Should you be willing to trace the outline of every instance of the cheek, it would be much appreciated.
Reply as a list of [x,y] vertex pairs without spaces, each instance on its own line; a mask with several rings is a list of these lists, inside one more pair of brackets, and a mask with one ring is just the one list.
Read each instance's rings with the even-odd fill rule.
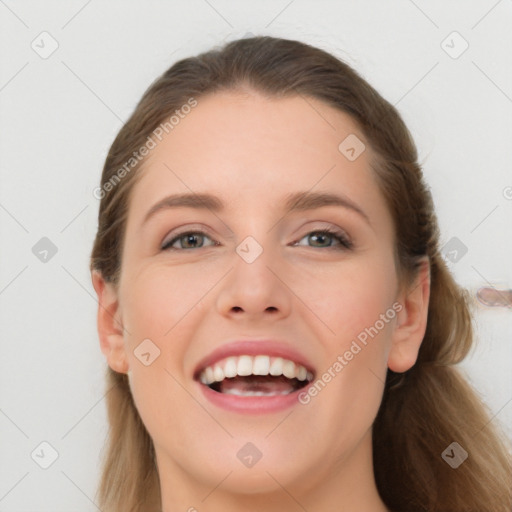
[[[132,371],[131,388],[136,407],[150,435],[156,440],[166,439],[170,431],[178,433],[177,440],[185,437],[192,425],[203,425],[202,409],[191,407],[190,396],[184,387],[187,377],[183,372],[183,366],[189,343],[193,336],[194,327],[199,320],[194,306],[201,297],[212,286],[205,280],[201,281],[199,276],[194,277],[176,269],[155,266],[142,271],[131,281],[125,280],[123,312],[126,327],[129,332],[126,336],[127,353]],[[138,359],[137,354],[142,352],[137,348],[144,339],[149,339],[157,346],[156,350],[149,344],[150,360],[156,352],[157,356],[147,367]],[[183,423],[183,418],[175,411],[187,411],[187,424]],[[179,442],[172,447],[177,453],[180,449]]]
[[[381,402],[387,368],[386,364],[396,313],[393,307],[393,288],[390,284],[389,274],[383,272],[380,266],[364,266],[360,268],[354,268],[337,283],[326,283],[324,297],[319,295],[317,305],[319,309],[315,311],[330,328],[334,334],[320,327],[326,358],[317,378],[327,384],[319,384],[318,402],[312,407],[317,407],[316,414],[324,418],[323,424],[331,425],[333,435],[343,424],[343,434],[336,438],[337,447],[340,451],[347,444],[356,443],[364,432],[371,427]],[[381,319],[384,314],[385,320]]]
[[[331,332],[330,338],[341,348],[365,329],[373,326],[386,311],[390,309],[393,303],[396,280],[394,265],[391,255],[371,251],[364,257],[355,257],[334,265],[319,265],[302,269],[294,275],[293,289],[320,321],[328,327]],[[379,323],[380,328],[385,331],[389,330],[388,323],[384,329]]]
[[125,302],[123,310],[129,332],[135,331],[148,337],[153,336],[163,342],[171,337],[173,332],[181,329],[186,323],[186,317],[191,313],[195,306],[207,293],[211,286],[212,278],[199,271],[192,271],[192,265],[187,268],[168,267],[156,265],[138,274],[136,279],[132,280],[125,289]]

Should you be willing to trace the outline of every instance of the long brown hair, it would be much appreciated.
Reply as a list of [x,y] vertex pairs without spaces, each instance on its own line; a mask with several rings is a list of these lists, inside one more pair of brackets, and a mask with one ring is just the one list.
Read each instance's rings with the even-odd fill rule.
[[[414,142],[398,111],[348,65],[322,50],[297,41],[268,37],[254,37],[234,41],[197,56],[178,61],[150,86],[113,142],[104,165],[101,183],[98,229],[89,265],[115,286],[118,282],[129,198],[145,159],[127,164],[132,156],[175,111],[216,91],[248,87],[273,98],[298,95],[319,99],[351,116],[358,124],[376,156],[371,164],[375,179],[385,199],[395,224],[397,273],[403,285],[410,283],[417,275],[421,260],[427,256],[430,263],[431,287],[427,326],[416,364],[402,375],[388,370],[382,403],[373,426],[373,454],[376,484],[383,501],[391,510],[407,512],[508,512],[512,509],[510,444],[485,405],[455,366],[468,354],[473,342],[473,327],[468,293],[455,282],[440,252],[438,225],[430,192],[424,181]],[[153,444],[134,404],[126,376],[107,367],[107,404],[110,429],[99,489],[99,505],[104,512],[139,512],[160,509],[160,491]],[[451,446],[454,441],[468,453],[468,458],[455,469],[442,455]]]

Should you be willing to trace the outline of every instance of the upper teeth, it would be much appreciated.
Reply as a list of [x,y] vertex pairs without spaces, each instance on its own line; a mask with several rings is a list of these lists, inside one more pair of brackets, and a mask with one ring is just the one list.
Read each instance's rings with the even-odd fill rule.
[[265,355],[249,356],[251,355],[241,355],[228,357],[217,362],[214,365],[206,367],[201,373],[199,378],[202,383],[208,385],[214,382],[220,382],[226,378],[232,378],[238,376],[259,375],[263,376],[267,375],[278,376],[283,375],[288,378],[296,378],[301,381],[308,380],[312,380],[313,376],[306,368],[291,361],[280,357],[272,357]]

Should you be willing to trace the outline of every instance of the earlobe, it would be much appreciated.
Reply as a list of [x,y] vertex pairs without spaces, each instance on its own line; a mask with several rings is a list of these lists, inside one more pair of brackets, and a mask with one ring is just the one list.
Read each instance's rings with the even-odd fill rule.
[[416,362],[419,350],[426,331],[430,293],[430,263],[427,258],[422,264],[416,280],[397,300],[403,306],[397,316],[397,321],[393,332],[392,343],[388,358],[388,366],[393,372],[402,373],[410,369]]
[[121,373],[125,373],[129,370],[129,365],[125,350],[122,320],[117,291],[112,283],[106,282],[100,272],[93,270],[91,274],[92,283],[98,297],[98,302],[97,325],[101,351],[105,356],[110,367],[115,371]]

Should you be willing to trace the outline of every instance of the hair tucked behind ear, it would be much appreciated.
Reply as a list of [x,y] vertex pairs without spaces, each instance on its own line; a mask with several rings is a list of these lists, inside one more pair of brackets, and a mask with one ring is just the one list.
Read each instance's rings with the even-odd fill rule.
[[[430,193],[424,182],[413,140],[396,109],[350,67],[330,54],[301,42],[268,37],[256,37],[230,42],[223,47],[177,62],[150,86],[112,144],[104,166],[101,183],[105,192],[100,202],[98,229],[91,257],[91,268],[99,271],[107,281],[118,284],[126,219],[130,193],[137,181],[139,163],[119,181],[119,172],[158,126],[192,97],[199,102],[202,96],[222,90],[252,89],[274,98],[297,95],[319,99],[351,116],[357,122],[375,157],[371,168],[394,220],[396,236],[395,259],[401,285],[408,286],[417,277],[420,264],[426,259],[430,264],[431,289],[426,333],[415,365],[403,375],[388,371],[382,403],[373,426],[374,469],[377,486],[383,500],[391,510],[403,512],[510,512],[512,508],[510,442],[498,429],[482,401],[454,366],[466,356],[473,343],[473,333],[467,293],[454,280],[439,253],[439,230]],[[103,512],[146,512],[160,509],[160,493],[153,445],[133,401],[127,378],[107,367],[107,404],[110,429],[99,492],[99,504]],[[446,463],[440,454],[453,442],[457,442],[470,455],[456,470]]]
[[[512,475],[509,442],[501,431],[492,422],[490,412],[454,365],[465,357],[472,344],[472,331],[468,295],[454,281],[440,256],[436,255],[432,262],[432,297],[429,309],[429,322],[417,363],[400,377],[389,370],[384,397],[373,428],[374,466],[377,485],[383,499],[393,511],[470,512],[510,511],[512,503],[511,490]],[[468,458],[455,470],[440,456],[455,441],[468,453]],[[456,447],[454,452],[448,451],[449,456],[457,456]]]

